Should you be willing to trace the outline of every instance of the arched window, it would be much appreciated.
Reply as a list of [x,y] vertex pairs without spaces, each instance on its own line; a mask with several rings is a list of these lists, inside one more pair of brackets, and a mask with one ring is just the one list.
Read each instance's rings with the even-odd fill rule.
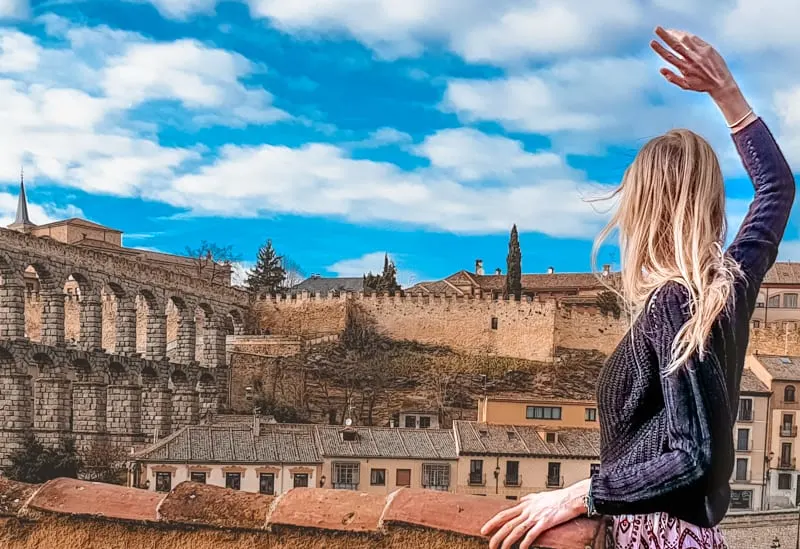
[[789,385],[785,387],[784,394],[784,401],[787,402],[794,402],[795,400],[795,388],[793,385]]

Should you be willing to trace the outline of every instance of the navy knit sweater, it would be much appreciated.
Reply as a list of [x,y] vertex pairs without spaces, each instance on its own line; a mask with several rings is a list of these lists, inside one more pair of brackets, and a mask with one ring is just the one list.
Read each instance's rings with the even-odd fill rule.
[[610,515],[664,512],[703,528],[717,525],[727,512],[730,495],[729,479],[734,466],[733,427],[736,419],[740,382],[749,335],[749,323],[762,279],[775,260],[794,199],[795,187],[793,174],[766,125],[759,119],[732,137],[755,188],[754,199],[738,233],[726,252],[740,264],[743,275],[735,284],[728,309],[720,315],[712,331],[707,352],[701,361],[697,355],[672,375],[662,375],[671,358],[671,346],[675,336],[688,317],[688,293],[678,283],[668,283],[655,292],[647,307],[602,368],[597,389],[601,432],[601,470],[591,478],[590,493],[597,512]]

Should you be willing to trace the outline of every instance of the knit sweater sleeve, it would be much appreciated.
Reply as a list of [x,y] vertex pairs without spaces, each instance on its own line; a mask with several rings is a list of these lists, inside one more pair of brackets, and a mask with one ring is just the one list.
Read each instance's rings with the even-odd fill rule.
[[760,118],[741,131],[733,135],[733,140],[746,170],[755,188],[755,196],[735,238],[726,252],[739,263],[751,286],[757,288],[776,259],[779,245],[784,233],[795,196],[795,183],[793,174],[773,136],[764,122]]
[[657,357],[666,423],[666,449],[657,449],[652,453],[655,457],[638,462],[634,459],[601,467],[591,480],[590,491],[596,511],[606,515],[635,514],[668,510],[677,491],[691,487],[709,474],[712,465],[711,451],[714,446],[711,415],[713,402],[720,389],[713,376],[717,364],[710,363],[713,357],[700,361],[696,356],[674,373],[666,374],[665,370],[671,361],[672,353],[671,348],[672,342],[688,316],[687,302],[688,296],[680,286],[669,284],[661,289],[642,325],[643,337]]

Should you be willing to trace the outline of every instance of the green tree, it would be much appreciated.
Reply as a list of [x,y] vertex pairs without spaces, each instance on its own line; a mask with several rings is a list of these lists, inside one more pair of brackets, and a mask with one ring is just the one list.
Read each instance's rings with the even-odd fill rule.
[[261,293],[274,293],[278,291],[286,277],[286,271],[284,267],[284,261],[282,256],[278,255],[272,244],[271,240],[267,240],[259,249],[255,266],[248,274],[246,281],[246,285],[252,292]]
[[382,274],[374,274],[370,272],[364,276],[364,290],[392,295],[402,288],[396,281],[397,269],[393,262],[388,259],[388,254],[385,254],[384,266]]
[[6,476],[12,480],[37,484],[60,477],[77,478],[82,466],[82,462],[77,452],[73,438],[67,438],[58,448],[45,448],[35,437],[33,433],[26,432],[22,447],[14,451],[9,457],[10,464],[4,471]]
[[507,257],[507,269],[505,295],[509,296],[513,295],[516,300],[520,300],[522,291],[521,278],[521,258],[522,260],[517,228],[514,223],[510,234],[509,245],[509,249]]

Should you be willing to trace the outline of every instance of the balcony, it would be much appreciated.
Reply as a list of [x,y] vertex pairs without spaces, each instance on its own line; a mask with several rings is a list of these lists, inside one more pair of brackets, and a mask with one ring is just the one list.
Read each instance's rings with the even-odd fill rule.
[[522,484],[522,479],[521,475],[511,476],[506,475],[504,482],[504,486],[509,487],[520,487]]
[[777,469],[788,470],[794,470],[796,467],[796,458],[789,459],[779,459],[777,466]]
[[[152,540],[180,537],[185,546],[229,547],[247,545],[284,549],[300,547],[324,547],[342,549],[370,544],[382,547],[436,547],[440,549],[456,549],[486,547],[486,538],[480,535],[481,526],[497,513],[516,504],[507,500],[402,488],[388,495],[343,492],[314,488],[294,489],[279,498],[187,482],[180,484],[168,494],[157,494],[151,491],[59,478],[42,485],[31,485],[0,479],[0,500],[9,503],[2,510],[7,517],[26,517],[12,524],[13,534],[21,539],[54,539],[53,549],[88,549],[104,545],[136,547],[153,545]],[[578,518],[543,533],[536,541],[536,546],[543,549],[583,549],[587,547],[602,547],[605,536],[605,522],[601,519]]]
[[780,430],[780,437],[787,438],[796,438],[798,429],[797,425],[781,425]]
[[468,478],[468,482],[469,486],[486,486],[486,478],[485,474],[481,473],[470,473]]
[[749,412],[743,413],[740,411],[737,417],[737,422],[746,423],[752,423],[753,421],[753,415],[752,410]]
[[359,485],[356,483],[351,483],[333,482],[333,488],[337,490],[344,490],[357,491]]
[[559,477],[547,476],[546,483],[546,488],[564,488],[564,476]]

